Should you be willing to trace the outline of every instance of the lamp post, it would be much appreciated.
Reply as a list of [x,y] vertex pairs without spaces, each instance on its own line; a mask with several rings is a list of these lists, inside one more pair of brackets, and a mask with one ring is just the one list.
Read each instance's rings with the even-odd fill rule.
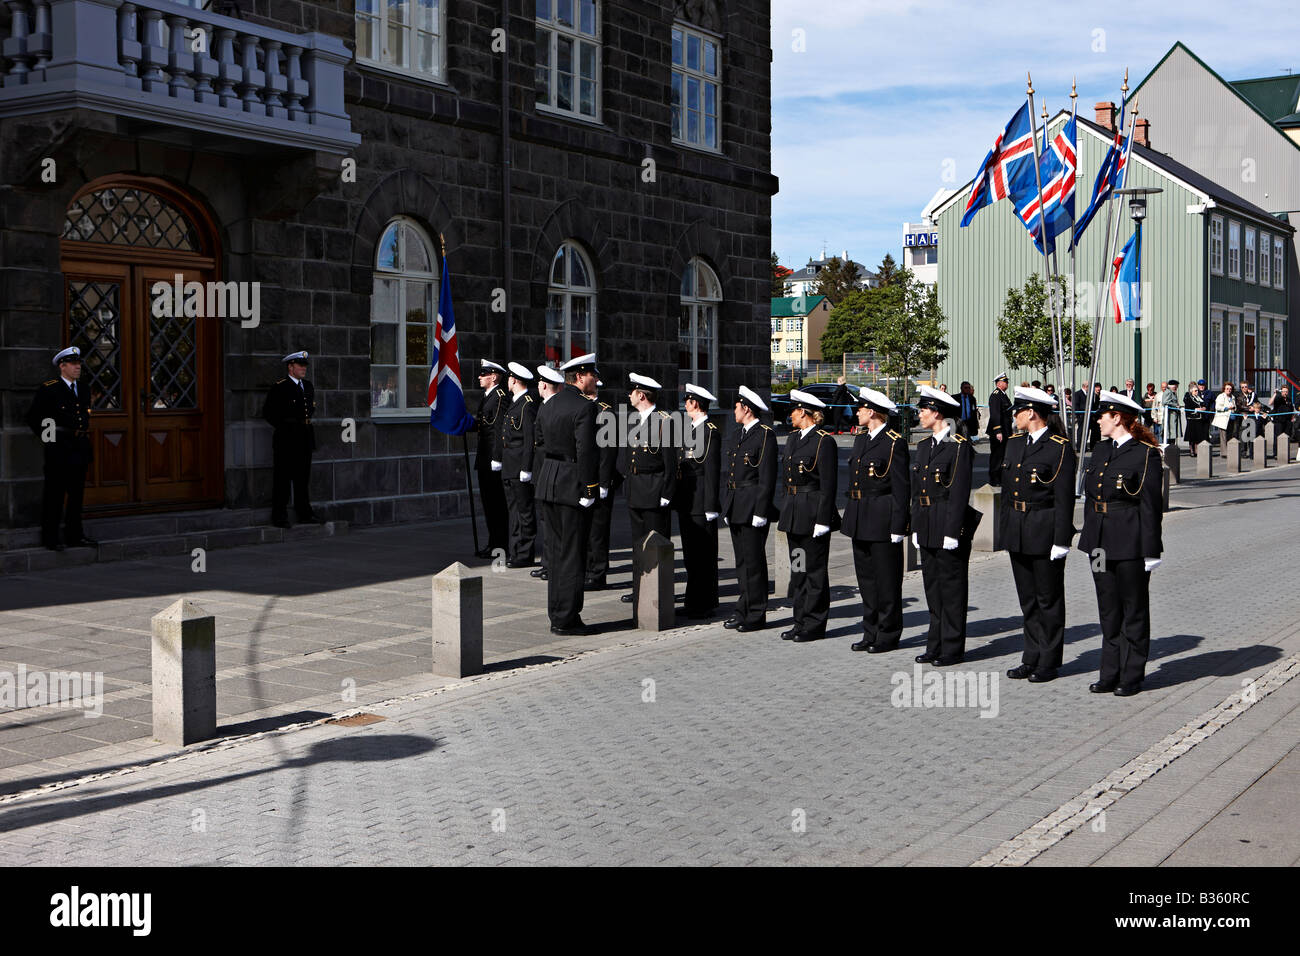
[[[1135,232],[1137,239],[1137,245],[1140,251],[1142,241],[1141,236],[1142,226],[1147,214],[1147,197],[1163,192],[1158,188],[1135,187],[1115,190],[1114,195],[1126,195],[1129,199],[1129,213],[1135,224]],[[1144,306],[1140,293],[1137,297],[1138,307],[1137,326],[1135,330],[1135,362],[1134,391],[1144,393],[1144,386],[1142,380],[1142,329]]]

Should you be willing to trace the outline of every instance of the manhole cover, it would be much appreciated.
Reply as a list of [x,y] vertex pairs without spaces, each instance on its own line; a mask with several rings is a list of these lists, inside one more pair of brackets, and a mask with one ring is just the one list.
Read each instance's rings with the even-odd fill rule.
[[386,718],[369,713],[360,713],[328,721],[327,722],[350,727],[367,725],[386,720]]

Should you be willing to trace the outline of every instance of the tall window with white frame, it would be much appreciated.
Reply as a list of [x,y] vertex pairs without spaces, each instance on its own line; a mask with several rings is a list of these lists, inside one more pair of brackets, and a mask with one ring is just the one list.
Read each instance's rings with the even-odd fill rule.
[[356,54],[358,62],[436,80],[445,79],[445,39],[443,0],[355,0]]
[[1259,285],[1264,286],[1271,285],[1271,261],[1272,257],[1271,246],[1271,236],[1267,233],[1261,231],[1259,239]]
[[703,387],[715,395],[718,394],[717,358],[718,313],[722,298],[720,284],[715,273],[705,262],[697,257],[690,260],[683,273],[680,295],[679,332],[679,387],[683,388],[688,381]]
[[1210,345],[1209,367],[1210,380],[1217,386],[1223,381],[1224,375],[1222,354],[1223,336],[1223,323],[1222,312],[1212,313],[1209,347]]
[[600,115],[601,30],[599,0],[536,0],[535,65],[536,104],[542,108],[597,120]]
[[427,413],[427,389],[431,358],[431,341],[437,313],[438,274],[432,246],[423,230],[412,220],[400,216],[389,223],[379,242],[373,276],[371,307],[371,398],[372,418],[415,417]]
[[720,41],[711,35],[682,23],[675,23],[672,29],[672,83],[671,87],[672,137],[673,141],[716,151],[720,150],[720,108],[721,82]]
[[1219,216],[1212,216],[1210,222],[1210,267],[1212,274],[1223,275],[1224,269],[1223,219]]
[[1256,282],[1256,228],[1248,226],[1245,231],[1244,276],[1245,280],[1252,283]]
[[570,359],[595,351],[595,296],[594,273],[585,254],[577,244],[566,240],[558,248],[552,263],[545,320],[546,336],[545,355],[547,364],[557,367]]
[[1273,237],[1273,283],[1275,288],[1282,289],[1285,283],[1284,239],[1280,237]]
[[1228,224],[1228,276],[1234,278],[1240,278],[1240,223],[1230,220]]

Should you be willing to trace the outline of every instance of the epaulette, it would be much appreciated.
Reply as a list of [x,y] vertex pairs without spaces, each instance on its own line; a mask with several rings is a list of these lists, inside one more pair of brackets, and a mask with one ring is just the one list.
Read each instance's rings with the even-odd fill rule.
[[1050,436],[1051,440],[1059,444],[1068,444],[1067,439],[1062,436],[1054,434]]
[[52,379],[43,383],[42,387],[49,386],[57,384],[58,380]]
[[960,443],[969,441],[965,437],[959,434],[953,433],[951,436],[953,440]]
[[708,428],[715,430],[717,430],[717,425],[710,421],[706,423]]
[[602,401],[598,401],[597,403],[602,409],[607,410],[611,410],[612,406],[609,404]]
[[886,429],[886,435],[892,439],[897,440],[903,437],[898,433],[892,430]]
[[283,378],[275,383],[276,385],[281,384],[289,379],[286,378],[288,377],[284,378]]
[[531,403],[533,400],[531,396],[531,395],[526,394],[525,399],[526,403]]
[[1155,444],[1148,442],[1142,441],[1141,443],[1147,447],[1159,450],[1159,446]]
[[668,413],[667,413],[662,410],[656,410],[661,417],[661,418],[666,419],[670,417]]
[[760,422],[759,424],[761,428],[766,429],[764,430],[770,431],[772,430],[770,426],[768,426],[765,424]]
[[822,429],[817,429],[817,434],[824,436],[829,437],[829,432]]

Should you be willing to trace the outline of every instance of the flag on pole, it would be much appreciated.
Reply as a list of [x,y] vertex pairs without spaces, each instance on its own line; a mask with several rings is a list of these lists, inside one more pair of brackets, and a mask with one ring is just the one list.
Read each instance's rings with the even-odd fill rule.
[[1140,233],[1136,231],[1113,262],[1114,272],[1109,291],[1109,299],[1115,322],[1138,320],[1141,316],[1140,287]]
[[1131,137],[1127,137],[1123,134],[1126,99],[1121,101],[1118,122],[1114,137],[1101,164],[1094,185],[1090,202],[1088,207],[1075,225],[1073,233],[1073,243],[1077,245],[1084,231],[1102,205],[1110,196],[1114,189],[1123,188],[1131,144]]
[[1076,159],[1076,129],[1073,116],[1050,144],[1046,144],[1046,127],[1044,131],[1044,148],[1039,161],[1039,174],[1042,184],[1041,197],[1037,180],[1022,178],[1012,197],[1018,217],[1030,234],[1038,251],[1043,253],[1042,224],[1044,217],[1047,223],[1047,252],[1054,252],[1054,238],[1066,230],[1073,223]]
[[428,387],[428,405],[431,411],[430,422],[432,427],[447,435],[462,435],[474,425],[474,418],[467,413],[461,381],[449,271],[444,254],[442,261],[442,272],[437,319],[433,344],[433,354]]
[[1026,102],[1012,117],[985,158],[974,180],[960,225],[964,228],[971,222],[978,210],[1018,191],[1020,183],[1027,174],[1032,184],[1034,164],[1034,128]]

